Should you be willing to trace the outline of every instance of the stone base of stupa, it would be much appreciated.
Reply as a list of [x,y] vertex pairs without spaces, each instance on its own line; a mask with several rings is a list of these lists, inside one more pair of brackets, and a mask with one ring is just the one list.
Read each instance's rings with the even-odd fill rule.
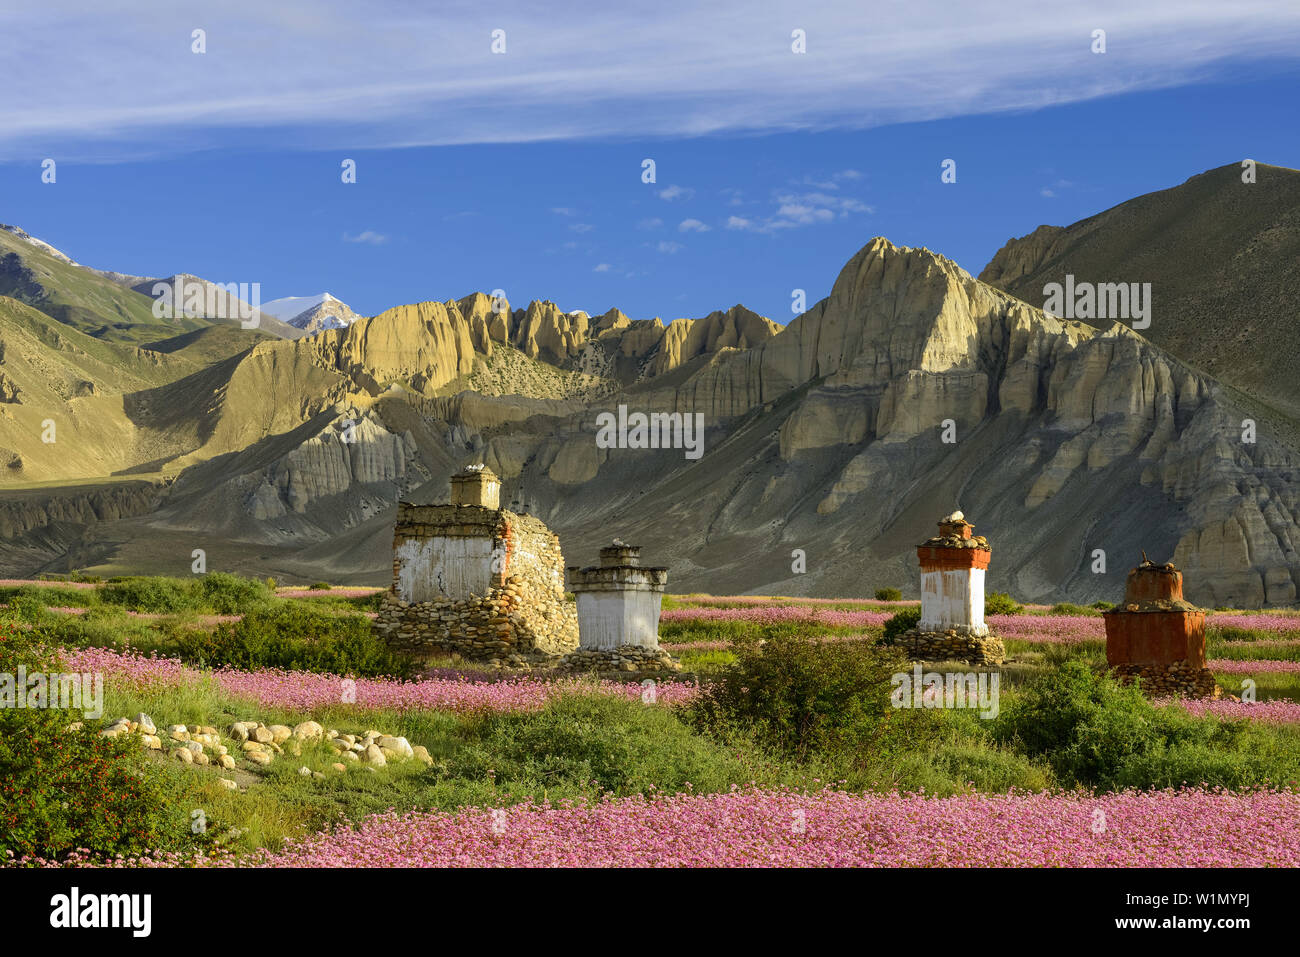
[[593,674],[597,677],[623,681],[639,681],[649,678],[654,679],[675,677],[683,670],[680,662],[665,650],[634,645],[624,645],[614,649],[580,649],[566,655],[555,664],[554,674]]
[[898,635],[893,643],[907,654],[910,661],[961,661],[976,665],[1001,665],[1005,658],[1005,647],[1001,639],[993,635],[977,635],[960,633],[956,630],[936,631],[924,631],[913,629]]
[[1127,664],[1114,667],[1112,673],[1120,683],[1129,684],[1136,678],[1140,678],[1140,689],[1149,697],[1160,698],[1178,695],[1183,697],[1217,699],[1225,696],[1223,689],[1218,685],[1212,672],[1207,668],[1199,668],[1185,661],[1176,661],[1167,665],[1141,665]]

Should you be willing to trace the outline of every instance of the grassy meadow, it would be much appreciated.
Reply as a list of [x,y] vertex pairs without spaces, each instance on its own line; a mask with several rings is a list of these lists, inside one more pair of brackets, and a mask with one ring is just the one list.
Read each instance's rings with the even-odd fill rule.
[[[0,669],[92,672],[104,676],[104,714],[94,721],[72,711],[0,709],[0,819],[15,822],[0,838],[0,858],[37,863],[101,861],[119,854],[129,863],[301,861],[346,865],[357,835],[378,828],[392,853],[375,862],[410,863],[403,848],[420,847],[424,863],[503,863],[512,852],[494,829],[504,819],[522,836],[548,814],[589,815],[642,802],[680,829],[734,813],[756,815],[787,863],[826,863],[829,844],[791,843],[783,822],[791,813],[841,828],[866,827],[884,801],[918,827],[945,827],[958,807],[977,818],[989,863],[1016,863],[997,808],[1011,805],[1030,817],[1054,800],[1082,810],[1099,801],[1137,822],[1193,801],[1208,830],[1234,827],[1244,802],[1257,802],[1260,820],[1300,799],[1300,615],[1223,610],[1209,615],[1208,656],[1221,688],[1255,702],[1154,702],[1106,677],[1104,633],[1099,608],[1025,606],[1006,596],[990,596],[988,621],[1008,649],[1000,669],[927,662],[925,672],[981,673],[998,681],[995,709],[897,707],[896,676],[913,670],[882,638],[892,617],[915,614],[916,605],[885,590],[880,598],[843,600],[683,595],[664,600],[659,640],[683,663],[683,678],[653,688],[535,674],[504,676],[452,657],[418,665],[393,653],[370,634],[378,590],[340,587],[276,588],[274,583],[212,573],[195,579],[138,578],[0,583]],[[427,749],[430,760],[339,766],[335,749],[322,740],[304,741],[263,767],[246,759],[231,726],[242,720],[293,727],[307,720],[355,736],[373,729]],[[102,736],[110,722],[144,712],[158,726],[213,726],[236,766],[196,766],[141,746],[137,735]],[[834,850],[859,863],[943,864],[869,835]],[[1041,862],[1087,863],[1094,851],[1085,832],[1076,842],[1030,841]],[[1288,810],[1265,836],[1282,856],[1300,853],[1300,841]],[[1215,850],[1176,844],[1139,863],[1171,864]],[[463,857],[450,855],[450,836],[458,827],[473,833]],[[717,846],[710,861],[730,861],[746,838]],[[1215,804],[1216,788],[1236,794],[1237,803]],[[632,827],[615,811],[605,826]]]

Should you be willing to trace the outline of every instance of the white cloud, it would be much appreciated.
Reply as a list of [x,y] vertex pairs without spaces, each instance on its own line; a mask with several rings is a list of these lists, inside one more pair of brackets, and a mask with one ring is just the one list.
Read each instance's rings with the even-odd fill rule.
[[658,252],[668,254],[674,254],[680,250],[685,248],[683,244],[673,241],[659,241],[655,247]]
[[660,191],[658,195],[664,200],[671,201],[678,199],[688,199],[694,196],[694,189],[688,188],[673,184]]
[[594,225],[586,223],[576,223],[569,226],[570,230],[580,233],[586,233],[595,229]]
[[637,223],[637,228],[641,230],[651,230],[659,228],[664,225],[664,221],[660,218],[656,217],[642,219]]
[[761,218],[730,216],[727,222],[728,229],[770,233],[781,230],[829,223],[855,215],[864,215],[874,213],[873,207],[856,198],[823,192],[801,192],[779,191],[773,197],[777,207],[771,215]]
[[389,236],[370,230],[366,230],[354,236],[345,232],[342,237],[343,241],[353,243],[379,245],[387,243],[389,239]]
[[693,218],[684,219],[679,225],[677,229],[681,232],[706,232],[710,231],[710,227],[700,220]]
[[560,216],[572,217],[577,215],[577,210],[570,207],[552,207],[550,211]]
[[608,272],[612,267],[607,263],[600,263],[593,268],[593,272],[600,273]]
[[1071,180],[1059,179],[1053,183],[1043,187],[1040,190],[1040,195],[1046,198],[1053,198],[1057,196],[1059,191],[1071,188],[1075,185]]
[[[56,43],[50,42],[50,17],[43,4],[9,4],[0,16],[0,57],[7,66],[2,157],[28,159],[39,144],[43,155],[101,161],[218,148],[328,150],[405,146],[850,129],[1021,110],[1236,77],[1243,68],[1285,77],[1300,50],[1300,5],[1269,0],[1148,0],[1094,0],[1086,5],[1057,5],[1045,16],[1040,0],[911,0],[886,6],[845,2],[810,5],[797,18],[810,39],[807,56],[790,53],[787,5],[776,0],[661,0],[650,19],[637,6],[584,5],[581,14],[562,14],[524,0],[505,0],[493,6],[493,22],[510,26],[510,53],[492,57],[489,30],[474,4],[416,5],[403,0],[277,0],[231,0],[202,9],[209,51],[201,56],[189,51],[195,13],[189,4],[61,0]],[[1111,41],[1104,57],[1089,53],[1091,30],[1105,26]],[[376,173],[360,155],[357,180]]]

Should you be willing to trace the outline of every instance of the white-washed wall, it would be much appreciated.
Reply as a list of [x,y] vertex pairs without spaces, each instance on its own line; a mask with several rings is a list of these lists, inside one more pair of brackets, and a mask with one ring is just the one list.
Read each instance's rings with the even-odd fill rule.
[[922,631],[939,631],[954,630],[960,633],[981,636],[989,633],[984,620],[984,590],[985,570],[979,568],[921,571],[921,618],[917,628]]
[[395,550],[397,566],[397,593],[399,598],[408,602],[444,600],[463,600],[473,596],[485,596],[490,589],[492,576],[493,540],[487,537],[448,537],[440,536],[423,540],[409,539],[399,544]]
[[630,645],[650,649],[657,649],[661,599],[661,593],[646,590],[579,592],[577,598],[580,648],[586,650],[613,650],[621,646]]

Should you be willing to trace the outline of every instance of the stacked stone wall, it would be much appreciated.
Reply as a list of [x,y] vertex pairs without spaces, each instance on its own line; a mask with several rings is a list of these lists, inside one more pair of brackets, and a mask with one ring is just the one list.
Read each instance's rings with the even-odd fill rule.
[[[505,510],[466,506],[401,506],[394,529],[394,583],[381,605],[374,627],[392,647],[422,660],[452,653],[501,667],[519,667],[562,655],[578,646],[576,606],[565,599],[563,559],[558,539],[540,520]],[[439,556],[457,543],[474,542],[476,547],[460,549],[474,561],[487,562],[487,567],[457,580],[464,583],[477,574],[486,585],[482,592],[443,594],[412,593],[412,586],[427,569],[408,567],[411,562],[440,561]]]
[[1001,639],[995,636],[964,634],[954,630],[938,632],[912,629],[897,636],[892,643],[900,647],[912,661],[960,661],[978,665],[1001,665],[1005,658],[1005,647]]

